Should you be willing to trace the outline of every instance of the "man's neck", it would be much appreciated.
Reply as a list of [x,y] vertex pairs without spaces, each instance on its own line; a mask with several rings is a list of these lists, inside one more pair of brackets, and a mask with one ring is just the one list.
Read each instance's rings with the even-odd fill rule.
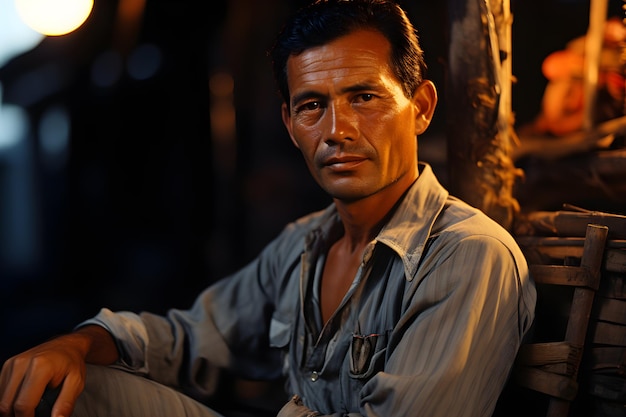
[[412,182],[407,185],[402,187],[391,187],[367,198],[356,201],[350,202],[335,199],[334,202],[343,225],[344,229],[344,234],[341,240],[353,250],[358,250],[363,248],[377,236],[380,231],[389,220],[393,213],[397,204],[411,185]]

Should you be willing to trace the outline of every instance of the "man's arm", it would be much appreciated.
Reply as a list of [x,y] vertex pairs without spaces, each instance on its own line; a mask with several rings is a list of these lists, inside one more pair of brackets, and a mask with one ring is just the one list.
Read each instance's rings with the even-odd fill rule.
[[91,325],[80,328],[72,333],[58,337],[15,356],[5,362],[0,373],[0,416],[32,416],[44,392],[47,387],[61,387],[59,394],[52,411],[52,417],[70,416],[78,396],[83,390],[85,379],[85,364],[111,365],[119,359],[119,353],[112,337],[103,327]]
[[421,279],[403,320],[395,329],[398,342],[390,353],[384,371],[374,376],[361,391],[363,415],[423,416],[490,416],[508,376],[523,336],[530,326],[534,304],[534,288],[529,281],[524,259],[515,255],[506,247],[492,237],[476,235],[464,238],[444,252],[440,250],[426,276]]

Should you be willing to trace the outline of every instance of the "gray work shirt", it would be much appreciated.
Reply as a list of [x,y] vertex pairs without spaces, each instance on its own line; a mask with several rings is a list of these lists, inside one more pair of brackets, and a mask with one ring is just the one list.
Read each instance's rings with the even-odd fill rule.
[[212,393],[216,385],[215,369],[227,368],[246,378],[271,379],[286,375],[290,393],[301,397],[301,402],[287,404],[280,415],[306,415],[307,408],[323,414],[382,416],[490,416],[510,371],[522,339],[533,321],[536,294],[522,253],[509,233],[481,212],[448,195],[428,165],[420,164],[420,175],[399,204],[388,223],[366,249],[358,273],[338,309],[326,324],[322,322],[319,298],[320,277],[328,249],[341,233],[341,223],[334,205],[289,224],[248,266],[203,291],[190,310],[170,310],[165,318],[148,313],[112,312],[104,308],[90,323],[102,325],[114,335],[121,353],[121,366],[171,386],[181,388],[195,396]]

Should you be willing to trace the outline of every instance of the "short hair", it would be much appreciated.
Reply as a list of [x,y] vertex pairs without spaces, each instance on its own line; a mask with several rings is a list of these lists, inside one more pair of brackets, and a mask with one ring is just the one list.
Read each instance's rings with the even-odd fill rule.
[[287,74],[287,61],[290,56],[298,55],[308,49],[326,44],[359,29],[370,29],[378,31],[386,37],[391,46],[390,64],[394,74],[402,84],[404,94],[410,98],[423,79],[426,68],[422,49],[419,43],[417,32],[403,9],[392,0],[318,0],[300,9],[286,22],[269,52],[278,89],[284,101],[289,105],[289,92]]

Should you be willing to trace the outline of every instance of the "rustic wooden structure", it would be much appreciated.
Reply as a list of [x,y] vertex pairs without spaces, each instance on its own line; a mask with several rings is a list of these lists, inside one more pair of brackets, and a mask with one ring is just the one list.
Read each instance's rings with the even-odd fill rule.
[[[608,227],[589,224],[587,228],[583,252],[578,265],[568,265],[572,258],[571,254],[563,253],[561,265],[542,262],[543,258],[530,251],[540,252],[549,242],[543,239],[522,243],[528,258],[531,273],[537,285],[540,298],[544,286],[561,286],[574,288],[568,313],[565,334],[560,341],[536,341],[522,346],[518,355],[517,382],[526,387],[542,392],[551,396],[546,417],[566,417],[569,411],[570,403],[575,399],[578,392],[578,373],[586,338],[587,330],[595,294],[599,286],[601,266]],[[540,311],[541,305],[537,314],[546,314],[539,318],[538,324],[550,324],[549,336],[558,334],[549,314]]]
[[[626,216],[586,211],[573,207],[568,210],[553,212],[535,212],[518,220],[515,226],[517,239],[527,258],[538,289],[538,301],[535,328],[530,340],[521,349],[517,359],[514,380],[518,384],[546,395],[548,406],[545,414],[533,414],[553,417],[578,416],[590,417],[601,416],[623,416],[626,409]],[[571,404],[577,404],[577,410],[571,410]]]
[[514,165],[511,155],[515,140],[511,107],[511,31],[512,17],[508,0],[448,0],[449,47],[446,83],[448,166],[451,192],[483,211],[506,228],[510,228],[514,217],[519,211],[519,206],[513,195],[514,183],[521,173]]
[[[514,114],[511,107],[511,62],[514,55],[511,43],[511,27],[513,23],[509,0],[448,0],[448,55],[445,96],[447,109],[447,138],[449,185],[450,191],[484,212],[508,229],[520,211],[554,204],[556,199],[563,199],[558,203],[569,202],[563,193],[570,193],[574,202],[579,202],[587,194],[618,204],[626,201],[626,190],[624,149],[614,145],[614,138],[626,136],[626,118],[622,116],[607,120],[594,120],[594,111],[597,101],[599,59],[607,10],[607,0],[591,0],[589,22],[585,45],[586,57],[584,75],[585,114],[582,129],[561,137],[536,136],[521,132],[519,138],[514,128]],[[525,172],[516,165],[521,158],[529,156],[535,158],[530,174],[532,180],[525,180]],[[558,193],[552,195],[544,186],[550,187]],[[535,188],[543,193],[532,197]]]

